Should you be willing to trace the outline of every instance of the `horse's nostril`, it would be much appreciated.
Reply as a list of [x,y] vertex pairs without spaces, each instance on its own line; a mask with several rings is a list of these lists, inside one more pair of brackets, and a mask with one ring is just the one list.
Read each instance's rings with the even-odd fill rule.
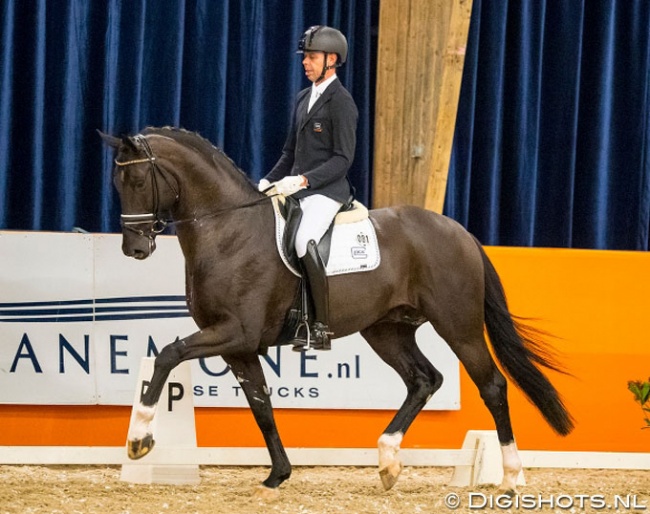
[[141,260],[142,259],[146,258],[146,252],[145,252],[141,250],[130,247],[123,246],[122,250],[125,256],[130,257]]
[[143,260],[147,258],[152,254],[156,247],[155,241],[150,238],[143,239],[125,238],[122,245],[122,250],[125,256],[137,259],[138,260]]

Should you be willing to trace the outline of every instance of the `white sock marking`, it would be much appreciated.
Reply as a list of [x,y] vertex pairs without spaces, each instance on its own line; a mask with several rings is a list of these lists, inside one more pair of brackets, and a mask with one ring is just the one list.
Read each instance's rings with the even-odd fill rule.
[[128,438],[129,441],[140,440],[144,438],[147,434],[151,433],[150,428],[150,424],[155,414],[156,408],[155,406],[147,407],[140,403],[135,410],[135,415],[129,431]]
[[516,442],[509,443],[511,444],[501,446],[504,473],[503,480],[501,487],[505,490],[516,490],[516,486],[517,478],[522,468],[522,464],[518,452]]
[[378,441],[379,457],[379,468],[382,470],[397,460],[397,455],[400,449],[400,445],[404,435],[400,432],[395,432],[397,433],[389,434],[385,433],[381,435]]

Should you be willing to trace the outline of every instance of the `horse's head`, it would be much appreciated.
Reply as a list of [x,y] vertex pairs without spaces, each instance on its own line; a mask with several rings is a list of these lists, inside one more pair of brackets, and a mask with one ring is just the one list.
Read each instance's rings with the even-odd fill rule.
[[142,135],[119,138],[100,133],[102,139],[116,150],[116,154],[113,181],[120,199],[122,213],[121,220],[123,239],[122,249],[125,255],[139,259],[144,259],[150,256],[156,248],[155,239],[157,234],[163,231],[167,223],[168,213],[178,199],[178,190],[173,181],[173,177],[162,171],[147,137]]

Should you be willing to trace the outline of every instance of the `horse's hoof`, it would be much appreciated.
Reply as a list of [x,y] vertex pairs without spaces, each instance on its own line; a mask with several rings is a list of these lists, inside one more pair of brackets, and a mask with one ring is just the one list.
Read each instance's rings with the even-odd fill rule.
[[402,461],[396,460],[384,468],[379,470],[379,474],[381,479],[382,484],[385,490],[390,490],[395,484],[403,468]]
[[506,488],[500,487],[498,492],[502,495],[509,496],[507,497],[513,498],[519,495],[519,493],[516,489],[512,488]]
[[152,434],[147,434],[143,439],[139,439],[133,440],[128,442],[128,457],[133,460],[139,459],[149,454],[155,445],[155,442]]
[[253,493],[253,497],[258,500],[261,500],[266,502],[270,502],[280,499],[280,493],[278,488],[270,488],[263,485],[258,485],[255,489]]

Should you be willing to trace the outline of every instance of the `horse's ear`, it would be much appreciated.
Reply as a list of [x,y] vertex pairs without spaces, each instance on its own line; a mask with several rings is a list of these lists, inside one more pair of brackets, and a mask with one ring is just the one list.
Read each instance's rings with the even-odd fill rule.
[[121,139],[121,143],[125,145],[126,147],[130,147],[131,149],[132,150],[136,152],[140,151],[140,145],[136,138],[131,136],[125,136]]
[[119,148],[119,147],[122,142],[120,138],[106,134],[99,130],[97,130],[98,133],[104,142],[105,143],[109,146],[115,149]]

